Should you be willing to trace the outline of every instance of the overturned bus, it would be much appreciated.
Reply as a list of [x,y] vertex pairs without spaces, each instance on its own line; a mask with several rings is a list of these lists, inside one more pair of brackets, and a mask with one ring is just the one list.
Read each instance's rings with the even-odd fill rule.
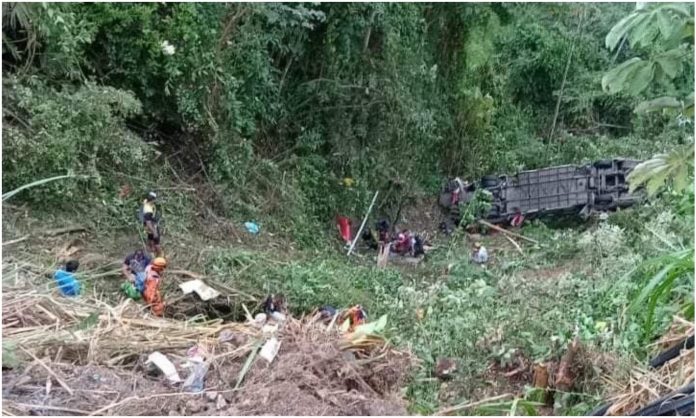
[[610,160],[602,160],[586,165],[566,165],[532,170],[522,171],[514,175],[498,175],[484,176],[477,182],[469,183],[456,179],[449,180],[444,187],[439,199],[441,205],[449,211],[451,221],[458,224],[461,217],[460,208],[470,202],[476,190],[482,188],[492,194],[492,206],[489,212],[484,218],[490,222],[499,223],[508,221],[518,214],[527,217],[548,214],[576,213],[582,216],[589,216],[592,212],[613,210],[620,207],[628,207],[641,199],[641,192],[630,193],[626,179],[631,170],[639,164],[639,160],[617,158]]

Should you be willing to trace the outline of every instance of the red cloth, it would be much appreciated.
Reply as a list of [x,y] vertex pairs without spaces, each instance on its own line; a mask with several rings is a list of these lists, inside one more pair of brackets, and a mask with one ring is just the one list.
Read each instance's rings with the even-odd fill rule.
[[455,205],[457,204],[459,200],[459,196],[460,192],[461,192],[459,188],[456,188],[451,194],[451,205]]
[[344,241],[350,243],[352,239],[351,234],[350,219],[346,217],[342,216],[337,216],[337,225],[339,229],[340,234]]
[[395,251],[400,254],[404,254],[410,251],[411,247],[411,235],[408,233],[401,233],[395,243]]

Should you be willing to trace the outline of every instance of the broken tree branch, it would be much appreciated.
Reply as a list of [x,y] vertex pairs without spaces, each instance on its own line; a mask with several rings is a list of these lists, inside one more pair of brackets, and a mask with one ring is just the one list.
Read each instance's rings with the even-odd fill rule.
[[478,220],[478,224],[479,223],[509,236],[519,238],[538,245],[539,243],[538,241],[509,231],[488,222],[484,220]]
[[524,256],[523,250],[517,242],[509,236],[504,234],[504,236],[507,240],[513,244],[520,254]]
[[45,231],[43,235],[52,237],[69,233],[76,232],[82,232],[87,230],[87,228],[82,226],[73,226],[69,227],[50,230]]
[[53,377],[57,380],[57,381],[71,396],[74,395],[74,391],[51,369],[43,362],[39,359],[32,353],[22,347],[20,347],[24,352],[30,356],[43,368]]
[[31,236],[27,235],[26,236],[12,240],[5,242],[2,243],[2,246],[15,244],[26,240]]
[[451,414],[451,413],[478,406],[491,402],[509,398],[514,396],[510,393],[504,394],[488,398],[479,401],[473,402],[465,403],[443,409],[434,414],[436,416],[441,416]]

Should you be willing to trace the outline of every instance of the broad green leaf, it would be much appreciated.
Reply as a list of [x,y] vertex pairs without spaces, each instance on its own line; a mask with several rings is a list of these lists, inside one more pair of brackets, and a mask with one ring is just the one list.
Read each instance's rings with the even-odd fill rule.
[[635,71],[640,64],[645,62],[639,58],[635,57],[622,63],[605,74],[602,79],[602,88],[606,91],[613,93],[616,93],[622,91],[627,80],[630,74]]
[[654,75],[654,65],[650,62],[643,62],[639,65],[636,65],[636,70],[630,73],[626,80],[625,86],[627,93],[634,95],[638,95],[648,87],[653,79]]
[[681,17],[693,20],[692,13],[690,9],[687,5],[689,3],[671,3],[665,4],[660,6],[660,10],[669,11],[673,12]]
[[387,322],[387,314],[381,316],[377,321],[365,324],[359,325],[355,330],[355,335],[361,335],[376,334],[384,330],[386,326]]
[[607,35],[605,39],[605,43],[606,47],[610,50],[614,50],[617,46],[621,40],[627,33],[629,29],[633,26],[638,19],[642,19],[648,16],[646,14],[632,13],[628,16],[627,16],[618,22],[610,31]]
[[673,97],[666,96],[650,100],[644,101],[638,104],[634,111],[636,113],[646,113],[658,111],[661,111],[666,108],[681,108],[682,104],[680,101]]
[[676,30],[678,30],[680,26],[673,24],[675,23],[672,19],[671,15],[663,11],[661,11],[656,13],[657,21],[659,29],[661,33],[664,38],[670,38]]
[[679,48],[676,48],[659,55],[655,59],[660,66],[668,77],[671,79],[675,78],[681,71],[684,54]]
[[675,150],[668,154],[659,154],[650,159],[638,164],[628,175],[627,180],[632,191],[641,186],[645,186],[648,196],[653,196],[668,180],[672,180],[674,189],[678,191],[684,190],[689,185],[689,174],[692,170],[693,164],[694,144],[691,144]]
[[633,27],[628,36],[628,40],[631,47],[644,47],[649,45],[656,37],[659,33],[659,30],[654,23],[655,17],[652,13],[643,19]]

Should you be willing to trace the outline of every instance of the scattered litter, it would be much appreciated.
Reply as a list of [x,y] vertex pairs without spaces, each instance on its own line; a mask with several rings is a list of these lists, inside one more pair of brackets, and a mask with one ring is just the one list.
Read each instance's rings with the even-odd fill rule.
[[259,355],[269,363],[273,361],[277,354],[279,350],[281,343],[274,337],[270,338],[263,346]]
[[267,320],[267,315],[264,313],[259,313],[254,317],[254,321],[258,326],[265,324],[265,323]]
[[173,363],[164,355],[157,351],[150,354],[148,358],[147,362],[155,365],[165,376],[171,383],[178,383],[182,381]]
[[214,289],[206,285],[205,283],[198,279],[194,279],[180,284],[179,286],[184,294],[188,294],[194,291],[203,301],[207,301],[214,298],[220,296],[220,293]]
[[220,410],[226,407],[227,405],[227,403],[223,396],[220,394],[219,393],[217,397],[216,406],[217,410]]
[[183,385],[184,389],[190,392],[197,393],[204,391],[204,380],[208,370],[208,365],[204,362],[192,361],[193,365],[191,374],[187,378]]
[[245,222],[244,225],[248,232],[255,235],[259,233],[260,229],[260,226],[253,222]]
[[270,314],[270,318],[277,322],[283,322],[286,320],[286,316],[280,312],[273,312]]
[[220,334],[218,338],[219,342],[228,342],[233,340],[235,335],[229,330],[223,330]]
[[455,360],[451,358],[438,358],[435,370],[435,374],[438,378],[443,379],[447,379],[451,378],[453,374],[457,369],[457,364]]
[[187,351],[187,357],[188,357],[190,361],[202,362],[207,355],[207,353],[205,349],[199,345],[196,345],[192,347]]
[[267,324],[262,327],[262,332],[265,334],[271,334],[275,333],[278,329],[278,325],[272,324]]

